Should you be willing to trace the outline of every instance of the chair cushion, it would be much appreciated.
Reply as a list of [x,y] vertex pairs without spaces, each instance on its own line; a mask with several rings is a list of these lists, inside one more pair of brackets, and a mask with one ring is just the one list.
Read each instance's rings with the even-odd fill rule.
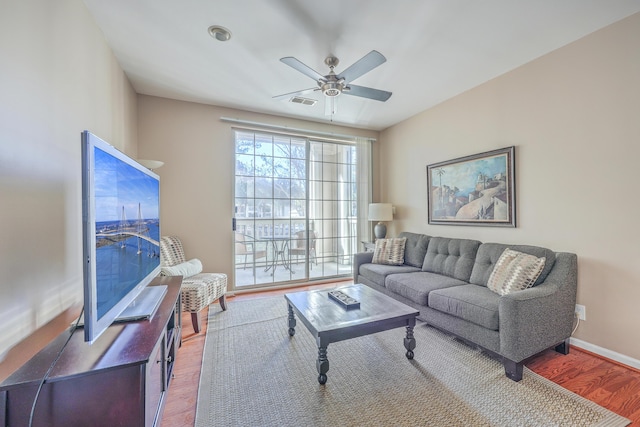
[[544,268],[545,262],[545,258],[539,258],[534,256],[506,248],[495,265],[487,283],[487,287],[500,295],[506,295],[512,292],[525,289],[532,286]]
[[377,264],[396,265],[400,265],[404,264],[404,257],[406,238],[391,238],[387,239],[377,239],[375,245],[374,254],[372,259],[372,263]]
[[226,274],[220,273],[200,273],[183,280],[181,288],[183,311],[190,312],[197,312],[210,304],[225,294],[227,289],[227,278]]
[[182,276],[185,278],[187,278],[202,272],[203,268],[202,264],[200,260],[195,258],[188,261],[178,264],[174,266],[161,266],[161,275],[168,276]]
[[429,242],[427,251],[422,268],[422,271],[441,274],[468,282],[471,274],[478,248],[482,242],[474,240],[437,237],[432,237]]
[[387,289],[404,297],[418,304],[426,306],[428,302],[428,296],[430,292],[438,289],[456,286],[466,285],[466,282],[447,276],[434,273],[417,271],[419,272],[392,274],[387,276],[385,280],[385,285]]
[[467,284],[462,286],[458,286],[435,290],[429,293],[428,302],[430,307],[437,310],[454,316],[489,329],[498,331],[499,327],[499,306],[500,296],[490,290],[486,287],[471,284]]

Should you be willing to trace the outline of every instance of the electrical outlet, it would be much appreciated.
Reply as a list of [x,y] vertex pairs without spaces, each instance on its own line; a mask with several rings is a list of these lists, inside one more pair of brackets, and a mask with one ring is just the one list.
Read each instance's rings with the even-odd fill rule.
[[586,308],[584,305],[576,304],[575,309],[576,316],[581,320],[586,321]]

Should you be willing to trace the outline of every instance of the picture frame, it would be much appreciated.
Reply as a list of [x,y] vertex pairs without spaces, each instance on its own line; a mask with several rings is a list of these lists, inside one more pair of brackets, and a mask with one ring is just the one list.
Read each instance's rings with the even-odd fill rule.
[[428,224],[509,227],[516,227],[515,157],[515,146],[503,148],[455,159],[427,165],[428,215]]

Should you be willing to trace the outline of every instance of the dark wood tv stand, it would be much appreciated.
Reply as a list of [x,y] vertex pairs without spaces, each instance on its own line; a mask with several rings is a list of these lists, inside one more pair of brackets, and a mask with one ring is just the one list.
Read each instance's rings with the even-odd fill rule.
[[[82,329],[76,330],[41,391],[34,415],[33,426],[159,426],[178,348],[181,344],[181,301],[180,297],[181,277],[163,277],[155,279],[152,285],[168,285],[168,291],[152,319],[111,325],[92,345],[85,343]],[[70,330],[64,332],[15,372],[0,385],[0,426],[27,426],[31,408],[39,383],[69,335]]]

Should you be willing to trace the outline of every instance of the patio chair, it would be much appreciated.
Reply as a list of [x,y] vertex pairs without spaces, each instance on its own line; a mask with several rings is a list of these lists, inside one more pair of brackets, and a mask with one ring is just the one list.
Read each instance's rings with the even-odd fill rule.
[[226,310],[225,294],[227,290],[227,275],[222,273],[202,273],[202,263],[196,258],[187,261],[182,243],[178,237],[172,236],[163,236],[160,241],[161,263],[161,276],[183,276],[181,291],[182,310],[191,313],[192,324],[195,332],[200,333],[201,325],[199,312],[214,302],[218,300],[223,311]]
[[[247,256],[252,256],[251,261],[255,269],[255,262],[262,258],[266,258],[267,256],[266,242],[259,242],[251,236],[239,232],[235,232],[235,256],[244,256],[243,270],[247,265]],[[260,248],[261,245],[264,248]]]
[[[289,249],[289,253],[290,257],[295,256],[297,261],[298,257],[301,256],[306,257],[307,253],[307,232],[304,230],[295,233],[296,238],[292,239],[291,244]],[[309,255],[310,269],[314,268],[313,267],[313,263],[317,264],[316,249],[316,245],[317,235],[315,231],[311,231],[309,234]]]

